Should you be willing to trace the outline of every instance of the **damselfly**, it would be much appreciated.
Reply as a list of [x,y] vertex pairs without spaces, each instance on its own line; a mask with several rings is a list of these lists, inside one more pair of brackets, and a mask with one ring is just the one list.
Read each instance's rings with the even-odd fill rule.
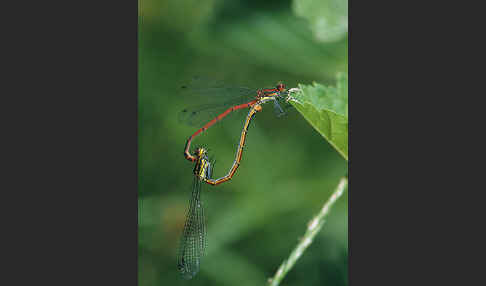
[[[199,93],[213,93],[214,95],[223,97],[218,104],[214,105],[209,104],[183,109],[178,118],[182,121],[192,125],[200,123],[204,125],[189,137],[184,148],[184,155],[186,159],[193,162],[198,158],[190,153],[190,148],[192,140],[197,136],[234,111],[245,108],[250,108],[256,104],[262,104],[273,99],[276,109],[280,115],[284,113],[277,100],[282,99],[283,95],[286,91],[284,83],[279,83],[275,88],[253,89],[241,87],[230,87],[224,86],[199,89],[195,88],[190,92]],[[212,115],[217,114],[213,119],[208,122],[204,124],[207,120],[208,114]],[[234,100],[226,100],[230,97],[234,97]]]
[[194,154],[197,159],[195,164],[191,198],[190,198],[188,210],[179,248],[178,267],[179,271],[185,279],[191,279],[197,274],[200,268],[201,258],[203,257],[206,245],[206,231],[203,204],[201,198],[201,188],[204,180],[211,177],[211,163],[207,156],[207,150],[203,148],[197,148]]

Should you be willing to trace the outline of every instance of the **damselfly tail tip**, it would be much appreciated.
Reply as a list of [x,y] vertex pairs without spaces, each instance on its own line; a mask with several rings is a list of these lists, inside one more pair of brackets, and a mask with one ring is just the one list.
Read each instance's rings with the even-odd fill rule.
[[183,279],[188,280],[192,279],[196,275],[198,271],[194,271],[190,272],[192,271],[179,270]]
[[178,264],[178,269],[183,279],[188,280],[192,279],[199,271],[199,263],[195,263],[197,264],[192,266],[195,268],[189,267],[189,265],[184,264],[184,261],[183,261]]

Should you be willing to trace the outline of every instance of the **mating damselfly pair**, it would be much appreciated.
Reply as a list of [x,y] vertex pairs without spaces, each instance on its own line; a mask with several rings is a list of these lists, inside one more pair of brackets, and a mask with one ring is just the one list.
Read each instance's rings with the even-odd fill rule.
[[[189,137],[184,148],[184,157],[194,163],[192,192],[179,248],[178,268],[184,278],[190,279],[198,273],[203,255],[206,247],[206,230],[203,204],[201,198],[201,190],[204,183],[215,186],[231,180],[240,164],[249,126],[256,113],[262,111],[262,104],[272,101],[278,116],[285,114],[278,101],[286,100],[288,93],[283,83],[279,83],[273,88],[254,89],[243,87],[231,87],[225,86],[202,88],[196,88],[190,91],[202,94],[206,93],[216,96],[222,97],[221,102],[215,105],[204,105],[183,109],[180,114],[180,121],[193,125],[198,123],[205,124]],[[234,161],[226,176],[216,179],[212,179],[212,161],[208,159],[208,150],[201,146],[191,153],[190,149],[192,140],[234,111],[249,107],[249,111],[245,119]],[[208,121],[207,123],[208,114],[219,114]],[[182,89],[192,89],[184,85]]]

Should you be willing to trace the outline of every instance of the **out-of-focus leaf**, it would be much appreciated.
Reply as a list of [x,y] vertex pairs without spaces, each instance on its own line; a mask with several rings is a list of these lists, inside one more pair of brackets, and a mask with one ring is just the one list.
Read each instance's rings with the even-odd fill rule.
[[166,29],[178,32],[186,32],[191,31],[198,27],[206,24],[212,17],[216,0],[197,1],[199,0],[166,0],[162,1],[156,0],[141,0],[139,3],[139,7],[138,12],[141,19],[142,26],[149,25],[149,26],[162,24]]
[[239,60],[244,58],[253,63],[262,66],[315,79],[328,80],[333,78],[337,71],[346,71],[347,67],[346,63],[347,57],[346,49],[347,39],[329,43],[324,45],[315,41],[312,32],[308,29],[306,21],[295,17],[292,13],[282,12],[278,12],[270,14],[263,14],[255,13],[243,19],[236,20],[230,24],[218,26],[215,30],[208,31],[208,38],[200,37],[192,39],[193,43],[200,49],[204,49],[207,54],[225,55],[225,60],[234,57]]
[[316,38],[322,42],[334,42],[344,38],[348,30],[348,0],[293,0],[293,10],[295,14],[308,20],[310,23],[311,28]]
[[346,74],[340,73],[337,77],[337,83],[336,87],[330,86],[325,86],[314,82],[313,85],[299,85],[300,91],[292,93],[290,102],[319,133],[348,161],[348,80]]

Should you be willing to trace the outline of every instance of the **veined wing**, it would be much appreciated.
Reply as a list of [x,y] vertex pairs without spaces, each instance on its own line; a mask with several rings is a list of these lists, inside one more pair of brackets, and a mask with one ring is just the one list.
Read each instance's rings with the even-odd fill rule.
[[200,268],[201,259],[204,254],[206,239],[206,233],[204,213],[201,197],[201,191],[202,181],[194,175],[192,191],[185,223],[179,249],[178,266],[179,271],[185,279],[191,279],[197,274]]

